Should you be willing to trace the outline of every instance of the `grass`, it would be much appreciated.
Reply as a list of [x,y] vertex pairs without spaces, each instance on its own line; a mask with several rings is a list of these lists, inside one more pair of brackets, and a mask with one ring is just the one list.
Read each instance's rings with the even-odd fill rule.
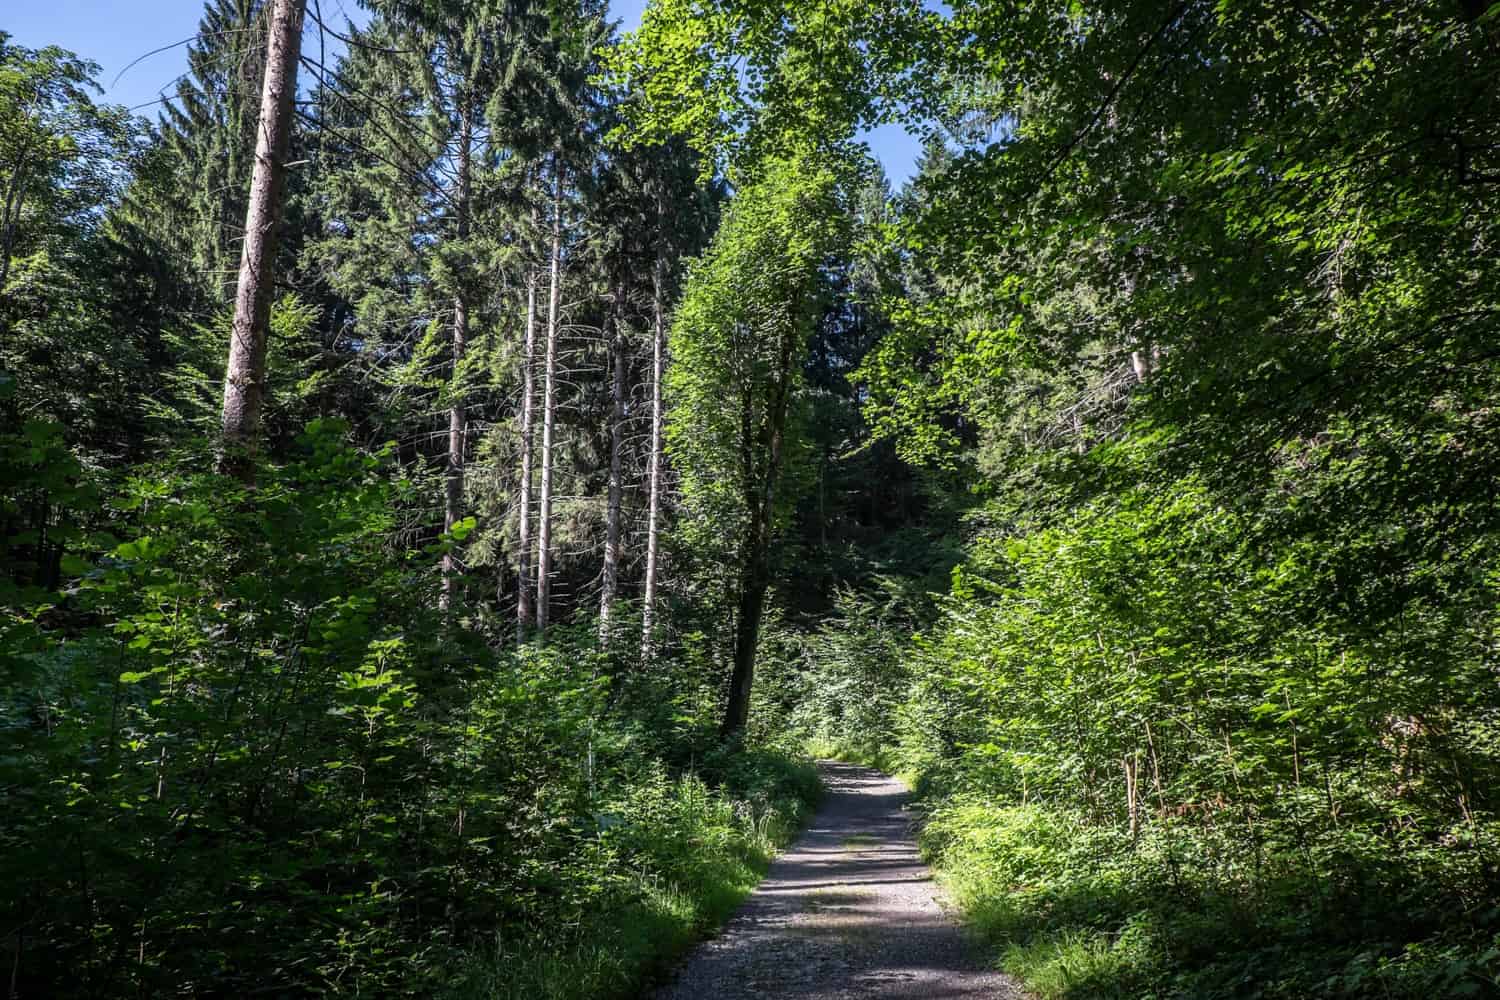
[[650,776],[620,796],[612,811],[621,820],[601,836],[609,848],[599,854],[613,862],[598,878],[613,883],[568,932],[536,933],[517,943],[498,942],[492,952],[473,956],[448,994],[456,1000],[624,1000],[640,996],[705,935],[723,924],[762,878],[775,852],[797,834],[820,792],[815,771],[808,763],[770,754],[750,754],[725,763],[724,784],[714,789],[695,777]]
[[765,872],[763,863],[727,866],[692,886],[641,886],[639,900],[604,914],[571,944],[555,951],[536,941],[512,952],[498,952],[487,962],[483,974],[468,983],[463,995],[504,1000],[610,998],[634,997],[673,966],[705,933],[724,923]]
[[1434,851],[1423,870],[1394,869],[1376,845],[1322,844],[1316,853],[1277,857],[1259,856],[1228,834],[1185,827],[1151,830],[1134,842],[1125,831],[1091,825],[1065,810],[948,801],[937,805],[923,834],[923,845],[970,924],[992,948],[1002,968],[1018,978],[1038,1000],[1141,1000],[1145,998],[1376,998],[1396,1000],[1500,996],[1500,910],[1468,867],[1476,859]]

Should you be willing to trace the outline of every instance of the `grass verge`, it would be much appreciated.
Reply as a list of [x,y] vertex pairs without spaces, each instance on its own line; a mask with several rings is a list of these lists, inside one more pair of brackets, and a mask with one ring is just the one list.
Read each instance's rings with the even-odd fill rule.
[[600,886],[569,928],[544,928],[516,943],[498,942],[489,954],[474,955],[450,992],[452,997],[504,1000],[622,1000],[639,996],[707,933],[722,925],[762,878],[774,854],[798,833],[821,792],[812,764],[766,751],[751,751],[727,756],[699,774],[672,776],[654,768],[630,783],[600,817],[602,829],[586,847]]
[[1000,964],[1041,1000],[1145,1000],[1149,998],[1377,998],[1500,997],[1500,906],[1483,892],[1485,855],[1493,857],[1495,830],[1488,831],[1489,850],[1461,851],[1441,845],[1396,869],[1377,845],[1330,841],[1305,845],[1297,854],[1275,854],[1230,832],[1183,826],[1150,829],[1134,840],[1123,830],[1093,825],[1066,811],[950,800],[933,806],[922,836],[923,847],[968,920],[998,956]]

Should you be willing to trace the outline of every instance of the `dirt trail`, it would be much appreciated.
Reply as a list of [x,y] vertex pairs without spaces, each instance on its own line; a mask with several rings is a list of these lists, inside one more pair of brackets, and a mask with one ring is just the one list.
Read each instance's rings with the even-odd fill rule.
[[830,763],[819,765],[828,795],[805,834],[772,865],[767,877],[717,938],[699,947],[682,966],[673,982],[656,993],[656,1000],[953,1000],[1023,1000],[1024,995],[1009,978],[990,968],[940,901],[940,891],[917,853],[904,785],[876,771],[848,764]]

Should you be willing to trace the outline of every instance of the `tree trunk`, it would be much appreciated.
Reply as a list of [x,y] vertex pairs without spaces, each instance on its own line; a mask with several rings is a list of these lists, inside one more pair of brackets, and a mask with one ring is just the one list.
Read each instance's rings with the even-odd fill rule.
[[550,280],[543,395],[543,436],[538,527],[538,550],[536,600],[536,622],[539,630],[545,630],[549,620],[551,553],[552,477],[554,462],[554,443],[556,368],[559,330],[562,224],[562,180],[561,171],[554,155],[554,185],[552,238],[550,256]]
[[531,556],[532,546],[531,523],[531,506],[533,463],[534,358],[535,352],[536,296],[539,279],[536,267],[529,265],[526,278],[527,289],[521,413],[521,460],[519,494],[517,640],[522,640],[534,614],[531,599]]
[[616,313],[619,295],[611,304],[607,322],[611,331],[611,350],[613,370],[610,433],[610,456],[606,534],[601,591],[599,628],[601,644],[607,645],[610,637],[611,613],[617,595],[621,541],[622,473],[622,458],[625,415],[626,363],[625,339]]
[[748,551],[741,556],[750,562],[742,573],[736,620],[733,662],[728,701],[720,735],[727,737],[740,733],[747,723],[752,690],[756,651],[769,579],[764,556],[765,546],[760,537],[759,517],[751,528],[746,545]]
[[649,464],[649,492],[641,651],[643,664],[649,660],[652,651],[659,568],[659,537],[661,514],[664,431],[663,394],[662,387],[665,371],[665,338],[664,315],[665,253],[659,246],[653,272],[653,346],[651,438]]
[[283,210],[283,198],[305,4],[305,0],[274,0],[264,77],[255,156],[246,221],[222,405],[222,448],[219,460],[220,470],[252,483],[254,474],[253,456],[257,446],[266,389],[266,353],[276,247]]
[[[798,334],[794,320],[782,334],[776,376],[759,433],[751,435],[748,413],[751,401],[746,400],[747,413],[742,430],[741,447],[745,472],[745,500],[750,520],[741,557],[742,573],[732,675],[721,735],[728,738],[743,730],[748,719],[757,643],[770,581],[769,560],[771,525],[783,451],[785,427],[791,392],[792,366]],[[763,450],[767,460],[758,482],[752,473],[756,449]]]
[[[462,516],[464,487],[467,417],[462,386],[464,360],[468,330],[468,312],[464,282],[467,277],[466,271],[456,276],[459,286],[454,295],[452,342],[452,376],[450,380],[448,459],[445,488],[444,532],[450,532]],[[455,207],[457,240],[461,244],[468,239],[470,222],[472,117],[464,97],[465,106],[461,110],[461,122],[456,167]],[[442,590],[439,601],[440,609],[448,610],[458,583],[459,560],[451,548],[442,559]]]
[[1140,823],[1138,774],[1138,755],[1133,752],[1122,758],[1129,833],[1133,843],[1138,839]]
[[28,147],[23,146],[18,155],[16,164],[9,179],[3,202],[0,206],[0,213],[3,217],[3,223],[0,227],[0,297],[3,297],[8,278],[26,182]]

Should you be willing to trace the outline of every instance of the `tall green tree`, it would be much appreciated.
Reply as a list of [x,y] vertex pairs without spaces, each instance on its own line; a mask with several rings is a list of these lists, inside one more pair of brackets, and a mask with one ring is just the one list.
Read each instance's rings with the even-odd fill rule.
[[137,324],[134,309],[150,296],[121,265],[128,254],[107,220],[126,182],[125,168],[139,151],[140,127],[122,108],[96,104],[95,66],[59,48],[26,49],[0,33],[0,369],[11,382],[19,418],[54,421],[64,428],[70,442],[92,456],[125,455],[140,441],[143,405],[151,387],[145,367],[157,331]]
[[[502,7],[392,4],[362,33],[329,85],[327,140],[348,154],[347,164],[325,176],[323,208],[332,221],[331,232],[313,251],[332,286],[350,301],[367,347],[383,356],[398,398],[415,389],[423,403],[438,399],[446,415],[443,453],[443,530],[450,533],[465,516],[465,482],[469,448],[469,401],[484,366],[470,356],[470,343],[482,304],[479,267],[502,234],[491,232],[498,190],[493,174],[503,153],[486,114],[503,77],[508,11]],[[458,550],[448,550],[442,563],[442,604],[451,604],[462,572]],[[411,432],[423,435],[427,421],[419,405]]]
[[721,554],[720,569],[733,579],[728,591],[734,619],[729,697],[721,729],[728,735],[742,730],[748,717],[757,646],[772,572],[771,559],[788,460],[798,448],[793,411],[812,329],[821,311],[823,287],[820,269],[845,236],[840,200],[840,178],[826,164],[796,160],[772,162],[752,183],[740,189],[708,251],[691,267],[669,340],[673,361],[668,374],[668,450],[681,476],[686,540],[703,551]]

